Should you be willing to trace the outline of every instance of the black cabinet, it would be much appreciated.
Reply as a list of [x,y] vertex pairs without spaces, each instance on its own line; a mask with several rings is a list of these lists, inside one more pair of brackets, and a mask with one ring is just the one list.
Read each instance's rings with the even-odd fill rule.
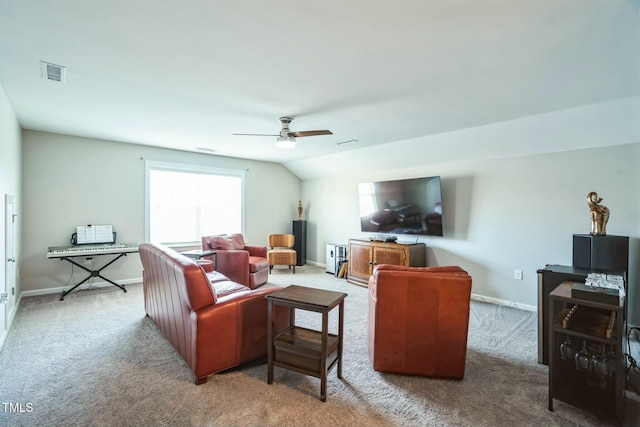
[[296,252],[297,258],[296,266],[301,266],[306,264],[306,244],[307,224],[307,220],[294,220],[292,223],[292,233],[295,237],[294,248]]

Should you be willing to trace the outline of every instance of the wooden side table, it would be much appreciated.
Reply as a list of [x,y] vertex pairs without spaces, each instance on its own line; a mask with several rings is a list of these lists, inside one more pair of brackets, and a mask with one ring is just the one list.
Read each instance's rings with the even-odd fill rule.
[[[272,384],[274,375],[274,365],[318,378],[321,382],[321,401],[326,402],[327,373],[337,364],[337,377],[342,379],[342,366],[344,315],[344,300],[347,294],[343,293],[294,285],[272,293],[265,297],[268,301],[268,329],[267,333],[268,353],[268,384]],[[322,313],[322,330],[318,331],[300,327],[295,325],[295,308]],[[291,323],[289,327],[274,337],[272,318],[274,305],[289,307]],[[337,335],[328,332],[328,314],[335,306],[339,307],[339,322]]]

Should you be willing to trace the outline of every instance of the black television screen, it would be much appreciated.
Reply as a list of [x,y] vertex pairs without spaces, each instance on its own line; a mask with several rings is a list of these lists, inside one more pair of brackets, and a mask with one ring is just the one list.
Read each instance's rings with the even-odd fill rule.
[[398,180],[363,183],[358,184],[361,231],[387,234],[405,234],[443,236],[442,217],[442,202],[440,176]]

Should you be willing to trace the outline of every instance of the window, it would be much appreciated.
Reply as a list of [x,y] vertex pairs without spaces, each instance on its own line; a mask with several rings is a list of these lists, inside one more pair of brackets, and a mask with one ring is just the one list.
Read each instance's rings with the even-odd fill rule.
[[146,161],[146,185],[145,194],[146,202],[145,235],[146,241],[172,245],[200,244],[203,235],[242,233],[244,228],[244,171],[220,169],[160,162]]

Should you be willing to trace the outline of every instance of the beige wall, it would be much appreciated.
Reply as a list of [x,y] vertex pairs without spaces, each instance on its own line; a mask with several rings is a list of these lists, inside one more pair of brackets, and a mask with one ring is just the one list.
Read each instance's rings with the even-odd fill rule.
[[[420,237],[428,246],[428,265],[459,264],[473,275],[473,293],[535,307],[537,303],[537,270],[548,264],[572,265],[572,235],[590,232],[590,218],[585,198],[588,192],[597,191],[611,211],[608,234],[631,236],[630,275],[631,323],[640,324],[640,287],[637,261],[640,257],[640,205],[635,189],[640,186],[640,144],[624,145],[500,159],[441,164],[405,169],[364,173],[303,181],[303,197],[311,206],[308,219],[312,227],[308,241],[308,259],[324,263],[326,243],[345,243],[351,238],[368,237],[371,233],[361,233],[358,214],[357,183],[367,181],[441,175],[442,181],[445,237]],[[524,280],[514,280],[514,269],[524,270]]]
[[[47,247],[68,244],[70,236],[78,224],[113,224],[119,242],[144,242],[144,198],[145,160],[161,161],[246,170],[245,237],[248,243],[266,245],[267,234],[274,232],[290,232],[291,221],[297,217],[297,205],[301,190],[300,180],[280,164],[229,158],[63,135],[25,130],[23,134],[23,202],[22,290],[29,294],[49,292],[65,285],[70,281],[80,282],[87,275],[76,267],[71,278],[71,264],[58,260],[46,259]],[[104,271],[106,278],[126,283],[141,279],[141,267],[138,255],[134,254],[121,259]],[[108,257],[96,258],[96,266]]]

